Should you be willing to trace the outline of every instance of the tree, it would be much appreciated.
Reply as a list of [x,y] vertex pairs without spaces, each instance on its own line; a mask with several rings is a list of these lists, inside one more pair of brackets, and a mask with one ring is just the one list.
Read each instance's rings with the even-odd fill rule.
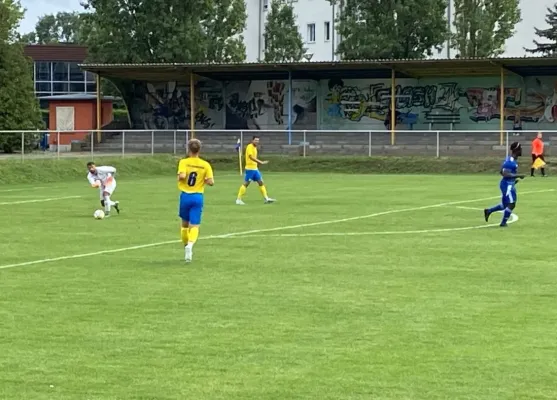
[[[30,61],[25,57],[22,44],[18,42],[17,28],[23,16],[24,12],[18,0],[0,0],[0,130],[36,130],[42,126],[42,121],[38,103],[34,93],[34,85],[32,76],[29,72],[30,68]],[[21,134],[0,134],[0,150],[7,152],[12,152],[16,149],[21,148]],[[25,146],[30,147],[33,143],[34,135],[27,135]]]
[[303,57],[305,52],[302,37],[298,30],[293,7],[284,0],[274,0],[271,5],[271,9],[267,17],[264,36],[265,42],[265,61],[271,62],[300,61]]
[[247,19],[244,0],[85,0],[83,4],[90,13],[85,14],[83,31],[89,50],[89,61],[96,62],[143,63],[158,62],[242,62],[245,58],[245,49],[242,34]]
[[358,59],[423,58],[427,55],[433,55],[434,50],[440,51],[447,37],[447,24],[445,15],[446,7],[446,0],[328,0],[332,3],[339,4],[340,14],[336,22],[336,29],[342,40],[338,46],[337,53],[344,59]]
[[549,29],[541,29],[535,28],[536,36],[548,40],[545,42],[539,42],[535,40],[533,41],[536,47],[533,49],[526,49],[527,53],[540,54],[546,56],[550,56],[554,57],[557,56],[557,4],[555,4],[553,10],[547,7],[547,12],[545,22],[549,25]]
[[50,14],[42,16],[37,23],[34,31],[23,35],[21,41],[27,44],[40,44],[63,43],[79,43],[82,41],[80,37],[83,18],[82,14],[77,12],[59,12],[56,14]]
[[521,19],[519,0],[454,0],[454,10],[455,14],[454,25],[456,31],[452,36],[452,47],[459,52],[460,57],[494,57],[503,53],[505,43],[514,33],[515,26]]

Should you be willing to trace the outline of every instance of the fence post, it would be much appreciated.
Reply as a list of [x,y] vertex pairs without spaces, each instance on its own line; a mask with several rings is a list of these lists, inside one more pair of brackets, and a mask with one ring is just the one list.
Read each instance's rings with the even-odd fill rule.
[[154,155],[154,131],[155,130],[151,131],[151,155]]
[[243,142],[244,140],[243,135],[243,131],[244,130],[240,131],[240,152],[242,152],[243,146]]
[[126,157],[125,156],[125,133],[127,132],[123,131],[122,132],[122,158]]
[[305,158],[307,154],[306,153],[307,149],[306,151],[306,143],[307,145],[306,138],[306,130],[304,130],[303,133],[303,157]]
[[23,130],[21,133],[21,160],[23,163],[24,159],[25,145],[24,139],[25,141],[25,133]]
[[372,138],[372,134],[370,130],[368,133],[368,157],[371,157],[372,153],[371,150]]
[[60,157],[60,131],[57,131],[57,159],[61,158]]
[[90,142],[91,150],[90,148],[91,154],[91,161],[95,160],[94,159],[94,143],[95,135],[93,131],[91,131],[90,134]]
[[510,132],[506,131],[506,141],[505,145],[506,151],[506,157],[510,156],[509,155],[508,153],[509,151],[509,133]]
[[438,130],[436,133],[436,158],[439,158],[440,156],[440,133]]
[[173,154],[176,155],[177,149],[177,132],[178,131],[174,130],[173,135]]

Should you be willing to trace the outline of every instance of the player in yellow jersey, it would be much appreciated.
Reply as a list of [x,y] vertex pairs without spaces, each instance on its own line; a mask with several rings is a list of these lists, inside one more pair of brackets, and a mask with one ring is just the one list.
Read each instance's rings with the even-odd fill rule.
[[269,197],[260,172],[258,168],[259,165],[264,165],[268,163],[268,161],[262,161],[258,159],[258,152],[257,147],[259,143],[259,136],[254,136],[250,144],[246,147],[245,156],[245,172],[244,183],[240,188],[236,202],[237,205],[245,205],[242,199],[243,196],[246,192],[251,181],[254,181],[258,183],[260,191],[264,198],[266,204],[275,202],[276,200]]
[[180,160],[177,173],[178,177],[178,189],[180,190],[179,209],[179,216],[182,220],[181,225],[181,238],[185,248],[185,262],[191,262],[193,254],[193,247],[198,238],[204,200],[204,191],[205,185],[214,186],[214,180],[212,168],[210,164],[198,156],[201,149],[201,143],[198,139],[193,139],[188,142],[188,157]]

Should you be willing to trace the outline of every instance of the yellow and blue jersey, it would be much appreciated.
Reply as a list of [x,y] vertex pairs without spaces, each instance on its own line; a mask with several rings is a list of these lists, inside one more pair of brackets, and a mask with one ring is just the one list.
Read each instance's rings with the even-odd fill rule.
[[178,181],[178,189],[183,192],[192,194],[193,193],[204,193],[205,183],[205,179],[213,179],[213,171],[211,165],[206,161],[197,157],[190,157],[180,160],[177,174],[186,174],[186,179]]
[[245,169],[248,170],[258,170],[258,165],[254,160],[253,162],[252,158],[257,159],[258,153],[257,147],[251,143],[246,147],[245,154]]
[[179,161],[178,174],[185,174],[187,179],[178,181],[178,188],[181,192],[179,202],[179,216],[183,221],[193,225],[199,225],[201,222],[202,211],[203,213],[205,180],[208,179],[213,179],[213,173],[211,165],[206,161],[197,157],[189,157]]

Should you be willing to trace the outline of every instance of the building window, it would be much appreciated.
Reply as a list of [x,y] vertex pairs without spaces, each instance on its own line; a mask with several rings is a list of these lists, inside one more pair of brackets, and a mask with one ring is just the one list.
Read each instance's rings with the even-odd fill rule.
[[310,43],[314,43],[316,40],[316,35],[315,24],[313,23],[307,25],[307,41]]
[[38,92],[47,92],[50,94],[51,90],[52,92],[51,83],[49,82],[36,82],[35,85],[35,91]]
[[331,37],[330,26],[331,25],[329,21],[328,21],[324,23],[324,27],[325,41],[330,41]]
[[95,74],[88,71],[86,73],[86,81],[89,82],[96,82],[96,76]]
[[78,63],[71,63],[69,64],[70,70],[70,81],[79,81],[83,82],[84,80],[84,75],[83,71],[79,68]]
[[96,83],[89,83],[89,81],[86,85],[86,92],[89,93],[96,93]]
[[53,82],[53,92],[58,93],[68,93],[69,91],[69,86],[68,82]]
[[63,62],[54,62],[53,65],[53,81],[63,81],[67,82],[69,79],[69,63]]
[[37,81],[50,81],[51,79],[51,63],[49,62],[37,62],[35,63],[36,67],[36,77]]
[[85,83],[83,82],[70,82],[70,92],[75,93],[83,93],[85,90]]

